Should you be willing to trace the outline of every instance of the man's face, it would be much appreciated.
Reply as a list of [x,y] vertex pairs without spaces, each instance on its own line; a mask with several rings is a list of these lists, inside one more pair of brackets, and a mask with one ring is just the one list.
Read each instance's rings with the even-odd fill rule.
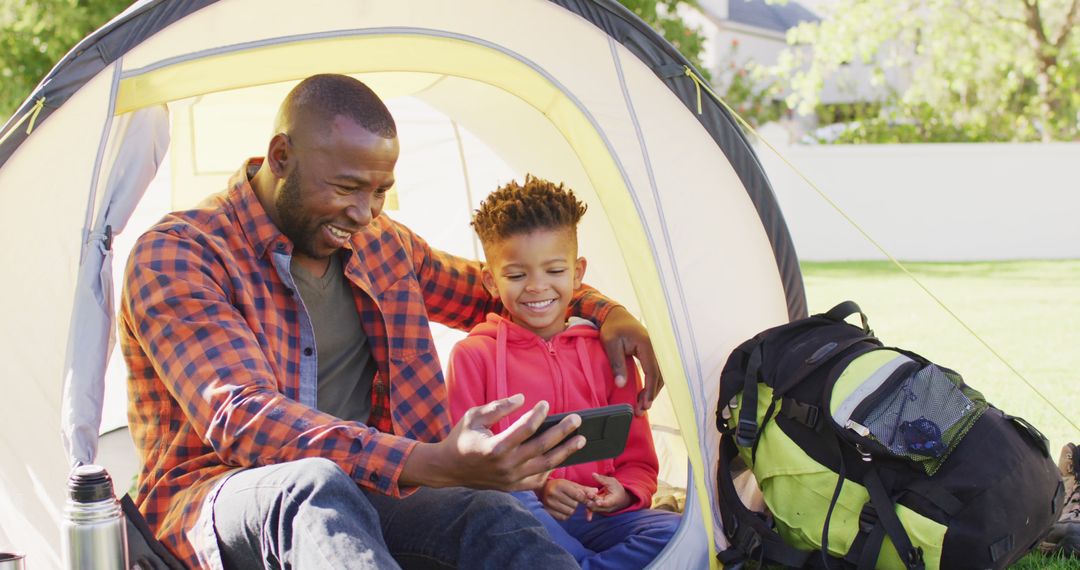
[[576,241],[573,229],[545,229],[511,236],[485,248],[487,263],[483,276],[485,286],[498,296],[513,318],[514,322],[547,340],[565,328],[566,313],[575,291],[581,284],[585,268],[585,258],[576,258]]
[[278,188],[274,201],[278,227],[294,243],[294,255],[322,261],[344,246],[353,234],[368,224],[381,213],[386,194],[394,183],[394,169],[399,151],[397,139],[386,139],[369,132],[346,117],[337,116],[323,133],[306,133],[290,138],[292,157],[290,167]]

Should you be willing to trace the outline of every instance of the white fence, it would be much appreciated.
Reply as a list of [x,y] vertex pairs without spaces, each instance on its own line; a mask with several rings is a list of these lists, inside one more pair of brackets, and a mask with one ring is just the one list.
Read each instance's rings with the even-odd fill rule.
[[[872,237],[897,259],[934,261],[1080,258],[1080,143],[1026,144],[921,144],[889,145],[787,145],[787,132],[771,124],[761,133]],[[755,147],[772,183],[792,235],[800,260],[848,260],[883,259],[881,254],[766,146],[755,142]]]

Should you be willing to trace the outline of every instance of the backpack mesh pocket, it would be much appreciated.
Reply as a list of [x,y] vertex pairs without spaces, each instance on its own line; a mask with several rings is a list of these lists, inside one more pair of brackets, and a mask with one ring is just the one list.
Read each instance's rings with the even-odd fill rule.
[[959,375],[929,363],[900,382],[866,414],[865,419],[851,418],[868,428],[871,437],[895,455],[919,463],[930,476],[934,474],[985,409],[987,405],[981,394],[965,385]]

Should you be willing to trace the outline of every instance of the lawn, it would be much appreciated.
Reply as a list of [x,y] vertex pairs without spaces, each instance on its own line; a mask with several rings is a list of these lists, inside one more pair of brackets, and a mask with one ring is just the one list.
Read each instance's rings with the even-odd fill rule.
[[[1010,413],[1028,419],[1049,438],[1055,459],[1065,442],[1080,440],[1080,391],[1075,388],[1080,375],[1080,260],[1034,261],[905,264],[908,270],[1027,380],[1034,388],[1030,387],[932,299],[912,279],[888,262],[807,262],[802,264],[810,313],[822,312],[846,298],[860,303],[878,337],[888,345],[902,346],[961,373],[969,384],[982,392],[990,402]],[[1080,568],[1080,560],[1056,560],[1034,555],[1023,559],[1015,568]]]

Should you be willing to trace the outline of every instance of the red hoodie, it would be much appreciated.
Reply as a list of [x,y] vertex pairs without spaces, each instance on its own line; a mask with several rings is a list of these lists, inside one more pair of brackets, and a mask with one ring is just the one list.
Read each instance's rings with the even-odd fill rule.
[[[533,332],[495,314],[488,314],[486,322],[477,325],[452,351],[446,378],[453,422],[457,423],[469,408],[518,393],[524,393],[525,404],[491,428],[496,433],[500,433],[541,399],[550,403],[550,413],[568,412],[612,404],[626,403],[633,406],[641,384],[633,360],[628,358],[627,369],[631,377],[624,388],[616,388],[610,366],[595,325],[582,319],[572,318],[568,328],[546,341]],[[641,416],[632,420],[625,451],[616,458],[555,469],[550,477],[566,479],[594,488],[599,484],[592,476],[593,472],[615,477],[632,497],[626,511],[649,507],[657,485],[658,462],[647,417]]]

